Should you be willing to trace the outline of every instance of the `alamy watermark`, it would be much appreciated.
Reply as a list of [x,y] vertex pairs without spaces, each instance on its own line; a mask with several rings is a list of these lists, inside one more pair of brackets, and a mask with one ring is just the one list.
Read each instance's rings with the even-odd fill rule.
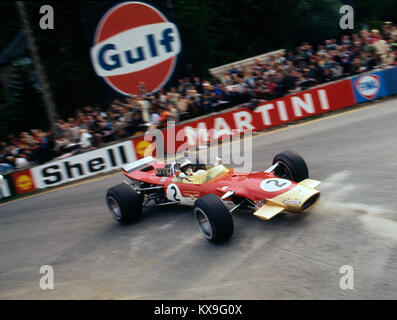
[[348,290],[346,289],[353,290],[354,288],[354,270],[352,266],[350,265],[344,265],[340,267],[339,272],[340,274],[344,274],[343,275],[340,279],[339,283],[339,287],[344,290]]
[[40,267],[39,273],[44,275],[40,278],[39,285],[42,290],[53,289],[54,289],[54,270],[52,266],[48,265],[44,265]]
[[352,6],[348,5],[344,5],[340,7],[339,13],[344,15],[340,18],[339,23],[340,28],[344,30],[349,29],[354,29],[354,10]]
[[40,18],[39,22],[39,25],[42,30],[53,29],[54,29],[54,10],[52,6],[50,5],[43,5],[42,7],[41,5],[39,12],[41,14],[45,14]]

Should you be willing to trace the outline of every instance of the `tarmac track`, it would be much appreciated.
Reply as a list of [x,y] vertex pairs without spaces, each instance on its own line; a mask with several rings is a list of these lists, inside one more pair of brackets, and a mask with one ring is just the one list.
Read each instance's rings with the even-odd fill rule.
[[[397,145],[396,133],[397,111],[397,98],[374,103],[365,107],[257,136],[253,140],[253,170],[262,170],[270,165],[274,154],[289,149],[296,150],[306,159],[312,178],[324,181],[318,188],[322,193],[320,204],[306,215],[282,214],[267,222],[250,215],[234,214],[235,232],[230,242],[222,245],[213,245],[202,238],[189,208],[177,207],[146,209],[142,220],[133,225],[121,226],[113,220],[104,204],[104,196],[107,188],[122,181],[120,174],[0,205],[0,299],[397,299],[397,199],[396,195]],[[43,265],[52,265],[55,275],[55,289],[41,291],[39,269]],[[354,290],[344,290],[339,287],[342,265],[351,265],[354,271]]]

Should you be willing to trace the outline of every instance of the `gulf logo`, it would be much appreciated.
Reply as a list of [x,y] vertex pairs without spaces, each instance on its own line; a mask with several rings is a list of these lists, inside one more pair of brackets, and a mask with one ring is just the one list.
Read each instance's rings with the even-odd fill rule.
[[95,32],[94,43],[90,53],[95,72],[100,76],[115,90],[125,95],[135,94],[139,93],[139,88],[143,83],[147,92],[151,92],[164,86],[172,74],[176,63],[177,56],[181,49],[181,44],[178,30],[175,24],[169,22],[163,14],[151,5],[139,2],[125,2],[111,8],[100,21]]
[[378,93],[380,89],[380,78],[376,75],[366,75],[356,79],[355,84],[358,93],[364,97],[368,99],[373,99]]

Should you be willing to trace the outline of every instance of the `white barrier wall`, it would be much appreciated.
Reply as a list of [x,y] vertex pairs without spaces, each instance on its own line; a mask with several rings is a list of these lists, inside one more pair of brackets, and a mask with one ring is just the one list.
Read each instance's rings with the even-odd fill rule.
[[0,199],[11,196],[11,193],[8,182],[7,180],[3,178],[2,181],[0,188]]
[[50,162],[40,166],[31,169],[36,187],[40,189],[58,185],[92,176],[100,173],[104,173],[121,167],[125,164],[136,160],[134,149],[131,140],[101,148],[65,159]]

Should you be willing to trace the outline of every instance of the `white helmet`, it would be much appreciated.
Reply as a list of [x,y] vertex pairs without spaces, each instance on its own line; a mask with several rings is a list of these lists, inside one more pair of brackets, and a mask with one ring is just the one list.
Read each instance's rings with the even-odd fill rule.
[[180,169],[183,173],[189,166],[190,165],[191,167],[192,163],[190,160],[187,159],[183,161],[180,165]]

